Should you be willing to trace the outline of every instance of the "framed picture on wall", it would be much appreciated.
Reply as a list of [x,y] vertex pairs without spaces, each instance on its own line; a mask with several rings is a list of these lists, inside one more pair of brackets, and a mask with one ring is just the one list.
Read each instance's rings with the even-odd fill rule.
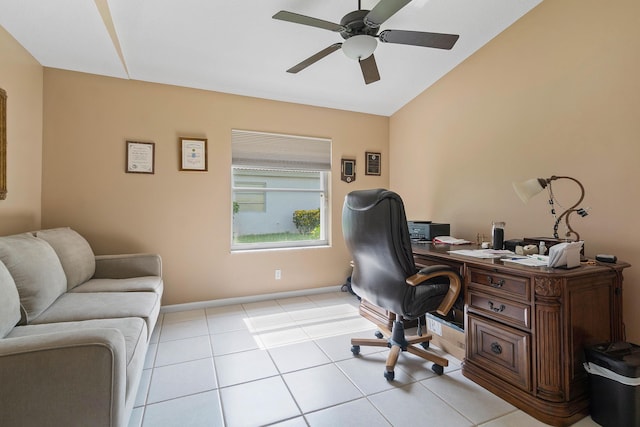
[[372,175],[381,176],[381,154],[378,152],[366,152],[366,164],[365,175]]
[[6,175],[7,157],[7,143],[6,136],[7,138],[6,123],[6,106],[7,96],[5,90],[0,89],[0,200],[6,199],[7,191]]
[[126,141],[126,173],[135,173],[154,174],[155,162],[155,143],[149,142]]
[[180,155],[180,171],[208,171],[207,154],[207,139],[199,138],[187,138],[179,137]]

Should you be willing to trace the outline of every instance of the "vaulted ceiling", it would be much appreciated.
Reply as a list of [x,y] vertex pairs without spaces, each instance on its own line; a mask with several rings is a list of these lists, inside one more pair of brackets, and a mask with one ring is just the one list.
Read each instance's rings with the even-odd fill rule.
[[[451,50],[379,42],[374,53],[381,80],[365,85],[359,64],[338,50],[294,75],[285,71],[314,54],[343,39],[338,32],[272,19],[273,14],[285,10],[336,23],[346,14],[358,9],[358,0],[103,0],[0,0],[0,24],[44,66],[114,77],[160,83],[387,116],[391,115],[524,15],[543,0],[413,0],[384,22],[380,29],[409,30],[460,35],[459,39]],[[361,0],[361,8],[370,10],[378,4],[378,0]]]

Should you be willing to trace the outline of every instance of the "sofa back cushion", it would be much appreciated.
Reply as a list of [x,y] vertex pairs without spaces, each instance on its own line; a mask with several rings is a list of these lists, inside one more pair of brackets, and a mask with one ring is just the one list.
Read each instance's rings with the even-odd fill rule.
[[0,338],[4,337],[12,330],[14,326],[18,324],[21,318],[19,297],[15,283],[10,273],[4,264],[0,260]]
[[85,282],[93,277],[96,267],[95,256],[93,251],[86,239],[74,230],[68,227],[36,231],[35,236],[48,242],[52,246],[61,262],[63,269],[67,279],[67,290],[71,289]]
[[38,316],[56,300],[60,295],[66,291],[66,278],[61,264],[54,250],[47,242],[26,233],[12,236],[0,237],[0,259],[9,271],[16,285],[20,299],[21,304],[26,316],[23,322],[28,322]]

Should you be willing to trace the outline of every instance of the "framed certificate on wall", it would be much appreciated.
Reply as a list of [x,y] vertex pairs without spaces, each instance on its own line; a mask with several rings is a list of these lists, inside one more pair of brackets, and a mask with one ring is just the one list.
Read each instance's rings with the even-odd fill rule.
[[374,175],[381,176],[381,154],[378,152],[366,152],[366,164],[365,175]]
[[146,142],[126,141],[126,173],[139,173],[154,174],[155,160],[155,143],[151,142]]
[[179,140],[181,160],[180,161],[180,171],[207,171],[208,167],[207,158],[207,139],[199,138],[185,138],[181,137]]

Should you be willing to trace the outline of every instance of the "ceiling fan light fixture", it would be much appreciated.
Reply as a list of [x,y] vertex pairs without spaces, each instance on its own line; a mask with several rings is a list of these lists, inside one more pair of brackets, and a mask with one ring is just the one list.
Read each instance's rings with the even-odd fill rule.
[[372,55],[377,46],[377,41],[375,37],[367,35],[356,35],[345,40],[342,44],[342,50],[347,57],[356,60],[360,60],[365,59]]

